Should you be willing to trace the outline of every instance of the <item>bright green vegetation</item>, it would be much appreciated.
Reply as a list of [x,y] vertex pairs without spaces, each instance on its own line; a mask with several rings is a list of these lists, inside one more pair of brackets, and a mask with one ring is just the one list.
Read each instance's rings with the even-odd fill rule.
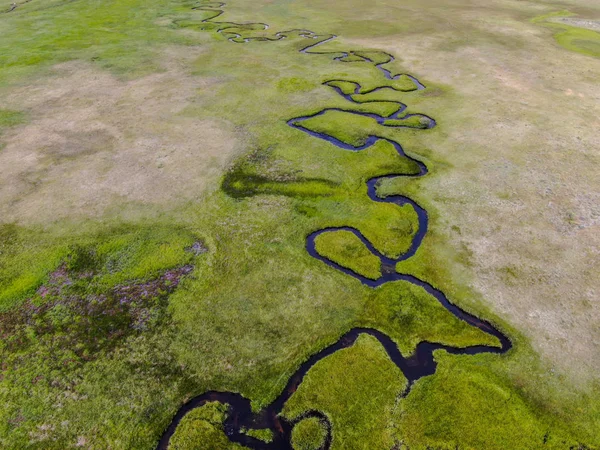
[[[444,290],[452,301],[497,324],[513,338],[516,347],[507,355],[454,356],[438,353],[438,373],[419,382],[407,399],[398,399],[406,381],[375,340],[362,336],[354,346],[328,357],[312,369],[285,411],[291,418],[317,407],[332,417],[334,441],[385,449],[403,441],[412,448],[537,448],[548,432],[547,448],[600,445],[600,393],[594,385],[576,390],[539,358],[523,334],[485,305],[466,273],[474,263],[468,251],[450,251],[446,227],[427,188],[465,165],[472,175],[479,169],[453,158],[472,152],[483,160],[491,155],[456,137],[480,136],[490,143],[490,130],[471,126],[473,117],[490,111],[483,99],[505,98],[506,88],[479,93],[479,82],[461,79],[480,99],[423,80],[429,89],[411,93],[415,86],[406,76],[390,82],[366,63],[338,63],[325,56],[299,54],[303,39],[235,45],[216,33],[197,31],[206,13],[192,10],[194,2],[33,0],[0,17],[0,90],[3,96],[18,88],[45,89],[48,73],[55,64],[75,59],[93,74],[109,72],[126,81],[185,67],[195,89],[182,111],[174,104],[173,113],[191,122],[209,120],[233,127],[247,154],[234,163],[213,191],[195,195],[193,201],[166,212],[152,206],[136,214],[144,198],[91,219],[76,213],[68,220],[5,224],[0,227],[0,313],[2,317],[0,392],[0,448],[86,448],[151,449],[183,401],[210,389],[240,392],[258,408],[270,404],[302,362],[355,326],[374,327],[389,335],[407,356],[422,339],[456,346],[497,345],[496,340],[456,319],[420,288],[399,281],[373,290],[309,257],[304,248],[306,235],[327,226],[354,226],[383,253],[394,257],[407,249],[418,224],[413,210],[368,200],[365,180],[388,173],[417,174],[419,168],[383,141],[357,154],[342,150],[285,125],[288,119],[333,107],[389,115],[405,102],[411,113],[423,113],[440,120],[440,127],[430,131],[382,126],[346,112],[309,122],[351,142],[361,142],[368,132],[399,141],[408,153],[424,158],[432,172],[427,178],[392,180],[380,192],[410,195],[430,212],[431,230],[417,256],[397,267],[402,273],[414,273]],[[471,3],[458,1],[454,8],[412,0],[403,8],[352,1],[340,12],[329,3],[231,0],[225,20],[269,22],[274,30],[298,27],[334,32],[355,40],[376,36],[407,51],[404,68],[400,59],[385,66],[410,73],[420,64],[464,57],[465,68],[474,57],[453,50],[490,43],[510,50],[518,39],[475,28]],[[172,442],[172,448],[240,448],[228,443],[222,429],[226,407],[212,403],[185,416]],[[333,79],[360,80],[364,90],[352,97],[363,105],[348,103],[322,82]],[[0,113],[0,130],[35,118],[37,111],[13,105]],[[322,432],[309,420],[293,432],[298,445],[308,444]],[[173,287],[165,275],[188,264],[196,268]],[[437,26],[441,29],[434,52],[421,50]],[[199,256],[184,250],[200,240],[210,251]],[[459,21],[460,37],[453,25],[463,11],[470,11],[469,22]],[[449,74],[443,67],[427,76],[434,82]],[[31,176],[31,191],[45,187],[43,179]],[[348,49],[348,42],[339,39],[327,48]],[[517,19],[524,23],[534,14],[524,10]],[[342,90],[353,93],[352,81],[341,85]],[[381,48],[381,42],[371,42],[363,48]],[[122,303],[124,289],[135,294]],[[88,98],[77,99],[84,113]],[[116,116],[124,112],[117,107],[107,112]],[[462,213],[464,204],[448,206]],[[510,115],[520,106],[511,102]],[[363,19],[367,11],[377,19]]]
[[358,86],[358,84],[354,82],[345,80],[332,80],[325,83],[327,85],[339,89],[342,93],[346,95],[353,94]]
[[[9,224],[0,226],[0,311],[7,311],[29,296],[35,295],[35,290],[48,280],[49,273],[56,269],[64,262],[66,270],[84,274],[88,273],[93,274],[80,284],[69,287],[85,293],[92,293],[104,289],[109,289],[132,280],[146,281],[165,271],[190,262],[192,254],[184,249],[194,244],[193,236],[186,230],[163,226],[145,227],[130,227],[124,226],[82,236],[73,236],[41,241],[33,238],[38,233],[38,229],[24,229]],[[39,303],[44,301],[36,296],[35,302]]]
[[[113,432],[131,427],[133,416],[158,405],[151,397],[169,399],[174,392],[161,393],[164,386],[169,385],[176,390],[182,379],[180,369],[172,364],[172,357],[165,346],[173,332],[169,329],[168,296],[191,270],[184,265],[194,263],[194,254],[184,250],[194,244],[194,236],[182,229],[167,227],[124,227],[87,235],[72,235],[56,241],[37,242],[38,248],[31,248],[31,235],[34,231],[4,225],[1,257],[3,296],[0,317],[0,355],[3,362],[0,420],[0,439],[4,448],[15,448],[32,439],[43,442],[43,448],[64,448],[64,443],[90,439],[102,446],[109,446],[103,433],[80,438],[73,435],[104,417],[108,423],[120,422]],[[58,442],[55,446],[46,442],[46,432],[38,428],[39,420],[68,424],[51,430]],[[115,412],[117,397],[134,409],[123,408],[121,417]],[[152,425],[146,432],[155,438]],[[130,445],[137,446],[135,438],[129,438]],[[48,417],[46,411],[52,411],[52,417]]]
[[268,429],[248,429],[245,433],[250,436],[254,437],[262,441],[267,443],[272,442],[273,438],[272,430]]
[[[429,121],[426,117],[419,115],[415,115],[410,117],[405,120],[399,119],[388,119],[381,125],[373,118],[345,111],[329,110],[322,114],[302,121],[296,124],[300,127],[315,132],[327,134],[346,144],[355,147],[359,147],[364,146],[369,136],[380,136],[384,133],[382,137],[389,135],[383,127],[392,127],[403,126],[401,127],[420,129],[427,128]],[[369,112],[377,112],[378,106],[388,109],[393,108],[388,111],[388,115],[396,111],[399,107],[393,103],[381,103],[372,103],[362,104],[363,108],[369,107]]]
[[298,422],[294,427],[292,433],[292,445],[295,450],[316,450],[322,448],[325,440],[327,431],[319,419],[315,417],[309,417]]
[[[570,437],[570,432],[563,419],[542,413],[550,405],[536,404],[528,400],[528,393],[521,387],[508,382],[497,372],[502,372],[497,361],[489,356],[473,359],[466,357],[452,358],[440,352],[437,356],[439,362],[437,375],[419,380],[407,398],[400,402],[399,408],[394,411],[394,423],[399,425],[397,432],[403,443],[412,449],[424,449],[428,448],[451,449],[464,446],[468,448],[502,449],[511,448],[517,443],[519,447],[530,449],[590,449],[584,442],[574,443]],[[469,427],[456,428],[455,423],[470,423]],[[585,412],[590,416],[597,415],[598,411],[590,409]],[[473,400],[477,398],[486,398],[485,402]],[[589,429],[591,437],[595,435],[595,431]]]
[[62,259],[68,255],[68,247],[56,248],[47,248],[39,242],[32,242],[31,238],[34,234],[21,229],[12,224],[5,224],[0,227],[0,245],[2,250],[0,254],[1,261],[0,268],[0,309],[6,310],[21,300],[27,295],[32,294],[42,283],[51,271],[57,267]]
[[[407,92],[414,91],[418,88],[413,81],[408,77],[403,75],[394,80],[390,80],[386,79],[376,82],[369,80],[365,82],[361,79],[361,88],[358,94],[354,94],[355,83],[354,81],[335,80],[326,84],[339,86],[345,94],[353,94],[353,98],[357,99],[363,97],[370,95],[375,95],[379,92],[393,91],[398,92]],[[390,100],[389,98],[385,98],[386,102]],[[372,52],[371,56],[376,53],[377,52]]]
[[283,78],[277,82],[277,89],[286,92],[308,92],[314,88],[313,84],[309,81],[305,79],[296,77],[291,77],[289,78]]
[[299,126],[308,130],[329,135],[349,145],[356,147],[363,146],[366,142],[367,138],[377,126],[376,121],[372,118],[342,111],[332,110],[320,115],[300,122]]
[[153,58],[155,54],[149,42],[157,44],[174,43],[190,43],[190,39],[171,33],[167,29],[153,25],[154,21],[167,12],[173,12],[173,6],[158,1],[144,2],[137,0],[118,1],[66,2],[59,0],[44,0],[25,4],[0,18],[0,34],[4,37],[0,43],[0,86],[12,77],[31,73],[50,63],[76,59],[90,60],[102,67],[130,77],[156,71],[158,67]]
[[376,91],[368,93],[353,94],[352,97],[353,100],[360,103],[365,102],[387,102],[391,101],[398,102],[406,101],[406,95],[401,91],[397,91],[390,88],[380,89]]
[[239,450],[246,447],[230,442],[224,432],[222,427],[226,416],[227,406],[216,402],[210,402],[188,413],[182,420],[170,442],[169,450]]
[[[215,250],[206,255],[206,263],[196,266],[194,283],[189,283],[185,293],[176,292],[172,299],[174,318],[179,324],[181,334],[175,343],[179,361],[205,385],[217,390],[236,390],[254,401],[257,407],[269,404],[277,395],[302,361],[320,349],[336,341],[339,336],[353,326],[371,326],[382,330],[398,342],[403,352],[410,353],[421,339],[461,346],[483,343],[495,344],[495,339],[453,317],[437,301],[420,288],[404,282],[389,284],[376,290],[365,287],[344,274],[328,269],[306,253],[304,238],[311,230],[318,229],[322,219],[317,203],[311,216],[297,211],[296,207],[282,207],[295,199],[255,196],[242,202],[224,197],[212,209],[206,208],[203,212],[207,220],[230,209],[236,212],[225,221],[213,221],[208,245]],[[195,347],[209,350],[201,358],[196,357]],[[240,242],[244,243],[243,252],[239,246]],[[293,246],[283,242],[296,242]]]
[[389,359],[380,343],[373,337],[364,335],[359,337],[353,346],[339,351],[316,364],[308,373],[299,389],[289,401],[284,410],[286,416],[292,418],[299,416],[303,411],[314,409],[324,412],[331,421],[333,432],[332,449],[362,448],[379,449],[390,449],[394,444],[393,430],[390,426],[391,415],[396,406],[398,398],[406,387],[406,380],[401,372]]
[[356,235],[349,231],[341,230],[327,232],[320,235],[315,239],[316,250],[321,255],[336,263],[368,278],[377,279],[381,276],[380,263],[379,259],[371,253]]
[[[357,326],[376,328],[383,331],[395,340],[403,354],[407,355],[412,353],[419,342],[424,341],[445,343],[457,347],[466,347],[475,343],[494,346],[499,344],[495,338],[467,325],[463,322],[453,317],[449,318],[446,310],[432,297],[423,290],[407,282],[401,281],[387,284],[377,289],[369,298],[365,304],[362,316],[357,322]],[[431,328],[432,323],[437,325]]]
[[413,91],[418,88],[411,79],[404,75],[396,80],[383,81],[375,87],[368,89],[361,85],[353,81],[345,80],[329,80],[323,84],[339,89],[344,95],[350,95],[354,101],[360,103],[369,101],[372,102],[378,101],[382,102],[399,101],[403,93]]
[[[317,225],[317,229],[329,226],[350,226],[360,229],[379,251],[392,257],[396,257],[408,249],[414,235],[418,230],[418,221],[415,211],[408,205],[401,207],[385,203],[376,203],[370,200],[367,195],[366,180],[374,176],[391,172],[412,174],[418,172],[418,166],[408,158],[400,157],[389,142],[382,141],[366,150],[356,154],[340,150],[335,157],[339,164],[345,164],[337,169],[333,180],[325,178],[328,169],[324,167],[313,176],[308,168],[300,171],[294,171],[282,164],[278,167],[269,167],[270,161],[277,157],[273,152],[257,151],[240,160],[225,176],[222,188],[231,197],[240,199],[260,194],[281,195],[302,200],[302,203],[296,203],[297,211]],[[319,158],[328,158],[324,154]]]
[[600,32],[572,25],[552,19],[557,19],[574,16],[571,12],[565,10],[539,16],[532,19],[532,23],[540,24],[555,31],[554,37],[559,44],[569,50],[591,56],[600,57]]

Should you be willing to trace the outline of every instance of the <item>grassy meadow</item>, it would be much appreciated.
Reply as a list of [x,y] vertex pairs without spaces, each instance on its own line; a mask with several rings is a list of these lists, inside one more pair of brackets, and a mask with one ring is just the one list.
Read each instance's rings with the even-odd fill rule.
[[587,55],[591,56],[600,57],[600,22],[594,21],[577,20],[569,17],[575,15],[567,11],[559,11],[533,18],[531,22],[539,24],[556,31],[554,37],[559,44],[567,49]]
[[[208,390],[238,392],[250,399],[256,412],[274,400],[301,363],[354,327],[374,327],[390,336],[406,356],[423,340],[455,346],[498,345],[496,339],[455,318],[424,290],[402,280],[373,289],[307,255],[305,236],[324,227],[355,227],[382,253],[394,258],[407,250],[419,225],[412,207],[373,202],[367,196],[366,179],[391,173],[418,174],[418,167],[383,140],[360,152],[345,151],[287,125],[286,120],[330,110],[301,124],[358,147],[372,134],[401,143],[406,153],[425,162],[431,173],[424,178],[389,178],[376,187],[379,196],[408,195],[429,211],[430,230],[416,256],[399,264],[396,270],[417,275],[443,291],[454,304],[489,321],[509,336],[515,347],[505,355],[463,356],[436,351],[437,372],[416,382],[405,399],[406,379],[374,338],[366,336],[313,366],[281,414],[292,421],[308,410],[322,410],[333,425],[332,449],[600,449],[600,360],[596,272],[597,226],[595,203],[598,137],[594,134],[598,60],[591,30],[546,20],[565,8],[549,2],[495,0],[477,8],[468,1],[381,0],[367,5],[357,0],[258,1],[230,0],[222,20],[269,23],[270,31],[298,28],[340,35],[327,50],[389,51],[397,57],[388,69],[416,76],[428,88],[417,92],[405,76],[391,83],[369,64],[333,61],[331,56],[300,54],[305,38],[236,44],[201,23],[208,14],[191,1],[31,0],[0,16],[0,292],[0,449],[152,449],[182,403]],[[223,432],[227,406],[211,402],[185,416],[171,441],[170,449],[238,449]],[[320,254],[367,277],[378,278],[381,267],[353,233],[338,231],[321,234],[315,243]],[[326,431],[316,418],[297,423],[291,442],[296,450],[319,449]],[[403,102],[414,120],[378,122],[347,111],[392,115],[398,107]],[[568,11],[598,20],[600,10],[589,1],[573,0]],[[523,83],[549,67],[554,75],[537,90]],[[331,83],[350,94],[355,80],[364,87],[349,103],[331,88]],[[247,429],[248,434],[269,442],[268,430]],[[434,118],[438,125],[429,130],[419,113]],[[554,134],[552,144],[530,130]],[[501,62],[486,60],[489,51],[496,51]]]

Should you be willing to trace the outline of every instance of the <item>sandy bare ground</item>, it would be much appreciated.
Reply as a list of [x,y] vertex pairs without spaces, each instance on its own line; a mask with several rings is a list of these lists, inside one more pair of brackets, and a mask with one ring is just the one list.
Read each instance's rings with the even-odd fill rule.
[[136,205],[147,209],[159,206],[162,211],[199,197],[207,190],[218,188],[218,178],[231,158],[240,148],[233,133],[224,122],[187,117],[181,112],[196,100],[203,90],[209,89],[213,81],[191,76],[177,60],[184,58],[179,51],[172,50],[165,72],[130,81],[123,81],[86,63],[70,62],[54,67],[52,75],[36,85],[27,85],[11,93],[5,104],[10,109],[27,111],[31,119],[27,124],[11,130],[0,139],[6,145],[0,152],[0,221],[25,223],[50,221],[68,217],[91,217],[122,210],[134,211]]

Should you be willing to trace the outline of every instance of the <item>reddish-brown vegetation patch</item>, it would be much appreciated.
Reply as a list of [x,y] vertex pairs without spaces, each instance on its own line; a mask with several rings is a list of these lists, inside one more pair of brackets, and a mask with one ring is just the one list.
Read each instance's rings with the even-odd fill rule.
[[68,265],[63,264],[49,276],[48,282],[39,288],[36,295],[15,308],[0,314],[0,337],[10,351],[20,351],[35,341],[43,341],[48,348],[70,349],[79,360],[93,360],[99,352],[113,347],[126,336],[143,331],[156,325],[164,319],[167,296],[176,289],[182,278],[194,269],[190,264],[163,272],[160,276],[149,281],[133,282],[105,290],[94,281],[95,272],[91,271],[78,272],[69,270]]

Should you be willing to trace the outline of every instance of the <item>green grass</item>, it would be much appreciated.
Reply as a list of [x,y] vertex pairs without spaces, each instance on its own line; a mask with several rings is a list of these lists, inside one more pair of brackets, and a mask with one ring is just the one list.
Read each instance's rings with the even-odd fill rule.
[[245,431],[245,434],[256,438],[264,442],[268,443],[272,442],[273,438],[273,432],[269,429],[249,429]]
[[386,89],[382,89],[372,92],[368,93],[356,94],[352,95],[353,100],[360,103],[365,102],[383,102],[390,101],[401,102],[407,100],[406,95],[401,91],[397,91],[390,88]]
[[352,98],[356,101],[372,100],[378,98],[382,101],[389,101],[394,99],[389,96],[399,95],[403,92],[410,92],[417,89],[417,85],[407,75],[402,75],[394,80],[381,80],[377,82],[367,79],[367,81],[361,79],[359,93],[355,93],[355,88],[359,87],[355,81],[351,80],[333,80],[326,83],[329,85],[339,87],[344,94],[353,94]]
[[339,231],[333,231],[321,234],[315,240],[316,249],[319,254],[340,265],[368,278],[377,279],[381,276],[380,264],[380,260],[369,251],[356,235],[349,231],[341,230]]
[[[196,241],[191,233],[181,228],[159,226],[145,227],[123,227],[94,233],[72,234],[55,241],[49,240],[30,254],[32,230],[23,230],[13,226],[3,226],[2,281],[9,289],[3,289],[4,300],[0,314],[0,330],[3,336],[0,352],[3,363],[0,420],[0,443],[5,448],[18,448],[33,439],[42,448],[64,448],[66,442],[76,442],[81,430],[87,430],[84,437],[99,446],[144,447],[157,436],[155,412],[165,408],[155,401],[163,387],[171,386],[172,391],[165,393],[163,399],[173,398],[178,385],[185,382],[166,345],[173,338],[169,323],[167,294],[172,288],[172,279],[158,280],[167,271],[193,262],[194,255],[184,250]],[[132,426],[126,424],[131,406],[140,414],[155,418],[144,433],[138,426],[136,433],[117,437]],[[114,435],[96,434],[87,427],[103,415]],[[40,420],[68,424],[51,430],[55,439],[50,442],[38,427]],[[114,399],[128,397],[129,407],[123,409]],[[24,270],[23,266],[13,267],[15,261],[33,265]],[[24,277],[21,271],[35,275]]]
[[303,78],[295,77],[291,77],[287,78],[283,78],[277,82],[277,89],[284,92],[288,93],[293,92],[293,93],[300,92],[307,92],[311,91],[315,87],[313,83],[309,80]]
[[187,230],[157,225],[148,227],[122,226],[84,235],[70,235],[39,240],[39,229],[30,229],[8,224],[0,227],[0,311],[5,311],[17,305],[27,296],[34,296],[35,292],[47,279],[49,273],[58,268],[61,262],[67,263],[67,268],[78,271],[96,271],[93,284],[106,289],[131,280],[145,280],[153,278],[159,273],[186,263],[191,259],[191,254],[184,249],[194,243],[193,235]]
[[475,328],[469,326],[464,322],[452,316],[440,305],[438,301],[428,294],[424,290],[409,283],[400,281],[386,284],[373,292],[365,303],[361,316],[357,322],[358,326],[372,327],[383,331],[396,341],[403,354],[408,355],[412,353],[419,342],[424,341],[445,343],[457,347],[464,347],[477,344],[499,346],[497,339]]
[[25,122],[26,117],[24,113],[18,111],[14,111],[2,109],[0,109],[0,133],[5,129]]
[[46,0],[27,3],[0,18],[0,33],[3,37],[0,47],[0,86],[14,77],[32,73],[49,64],[74,59],[89,61],[123,76],[131,77],[154,72],[158,67],[155,60],[155,44],[180,43],[190,43],[190,39],[170,32],[154,23],[159,18],[166,13],[173,13],[177,6],[156,1],[150,3],[137,0],[117,1],[106,1],[94,0],[90,2]]
[[[127,0],[119,2],[35,0],[0,18],[0,89],[8,94],[13,86],[41,86],[51,65],[75,58],[129,80],[162,70],[159,52],[171,45],[203,47],[197,59],[184,63],[198,79],[198,95],[182,116],[232,124],[249,151],[223,177],[222,188],[177,210],[128,221],[110,214],[100,218],[29,225],[4,224],[0,229],[0,311],[18,318],[30,297],[41,307],[45,300],[35,293],[63,262],[76,272],[94,271],[93,280],[75,283],[69,291],[84,299],[109,293],[123,284],[151,282],[165,270],[192,262],[197,268],[172,295],[148,303],[149,327],[133,332],[128,321],[99,328],[83,327],[80,317],[58,307],[18,331],[28,344],[16,350],[1,347],[0,408],[0,448],[65,449],[81,443],[84,448],[151,449],[179,406],[192,396],[213,389],[241,392],[258,408],[270,404],[301,363],[354,326],[374,327],[390,335],[406,356],[423,340],[461,346],[480,344],[497,345],[497,341],[453,317],[422,289],[400,281],[372,290],[305,254],[305,236],[325,226],[351,226],[360,230],[381,252],[394,257],[406,250],[418,224],[412,208],[372,202],[366,196],[365,180],[388,173],[417,174],[419,168],[383,141],[359,153],[347,152],[285,125],[285,120],[329,107],[390,114],[398,101],[440,120],[440,127],[430,131],[386,127],[347,113],[323,116],[308,123],[355,144],[371,133],[401,142],[407,151],[423,156],[433,174],[453,168],[420,140],[439,132],[441,143],[453,147],[442,122],[454,112],[441,106],[451,90],[432,86],[419,93],[405,76],[393,83],[364,63],[336,63],[326,56],[298,54],[302,40],[236,45],[211,32],[194,32],[205,13],[190,10],[192,3]],[[535,448],[543,431],[554,448],[598,444],[598,392],[566,392],[568,384],[550,374],[522,334],[491,313],[457,270],[470,264],[469,254],[448,252],[441,219],[425,195],[424,180],[397,179],[385,183],[380,192],[408,194],[429,210],[432,223],[428,237],[416,257],[398,266],[398,271],[414,273],[444,290],[452,301],[492,321],[509,333],[516,347],[508,356],[457,357],[440,353],[438,373],[420,381],[406,400],[396,399],[406,382],[376,341],[368,337],[316,364],[285,409],[290,418],[308,409],[320,408],[333,420],[334,446],[354,445],[385,449],[400,441],[414,448],[454,446],[472,448],[519,448],[522,441]],[[397,32],[424,33],[436,26],[451,31],[443,20],[400,20],[390,8],[368,7],[378,20],[346,20],[351,8],[331,14],[309,14],[316,5],[232,1],[226,20],[262,20],[279,29],[304,26],[356,38]],[[233,448],[222,431],[225,407],[214,404],[188,414],[175,434],[172,448]],[[360,80],[364,90],[353,99],[378,103],[355,105],[320,84],[329,79]],[[294,432],[297,445],[309,444],[320,432],[310,420],[301,422]],[[2,110],[0,128],[16,125],[31,116]],[[211,251],[197,258],[183,250],[200,238]],[[471,43],[492,39],[465,25]],[[90,331],[102,344],[83,352]],[[328,48],[347,49],[348,43],[337,41]],[[382,84],[395,88],[366,93]],[[352,93],[351,81],[337,85]],[[501,430],[499,417],[511,425]],[[390,65],[402,70],[400,59]],[[69,337],[73,345],[61,345]]]
[[[500,450],[513,447],[537,449],[595,448],[583,446],[587,442],[574,440],[564,420],[548,414],[547,405],[533,403],[526,389],[507,381],[501,374],[502,370],[496,358],[485,355],[453,358],[440,352],[436,357],[439,362],[437,374],[418,381],[410,394],[395,412],[395,422],[398,426],[397,435],[408,448],[423,450],[429,448],[450,449],[459,448]],[[587,410],[589,416],[596,414],[596,410]]]
[[232,443],[228,440],[223,430],[223,422],[226,417],[227,406],[216,402],[212,402],[195,409],[185,416],[182,420],[170,442],[169,450],[225,450],[242,449],[246,447]]
[[[4,109],[0,109],[0,139],[3,133],[9,128],[26,122],[26,116],[24,113],[17,111],[13,111]],[[0,152],[4,145],[1,141],[0,144]]]
[[[225,176],[222,187],[227,194],[236,199],[246,198],[258,195],[284,196],[294,198],[304,202],[304,207],[319,212],[314,214],[312,219],[319,219],[319,228],[330,226],[352,226],[360,230],[378,250],[391,257],[397,257],[409,248],[413,235],[418,231],[418,222],[415,211],[408,205],[401,207],[391,204],[371,202],[366,193],[366,181],[373,176],[391,172],[409,174],[418,172],[418,166],[407,158],[400,157],[390,143],[381,141],[369,149],[356,154],[331,147],[327,148],[340,163],[345,163],[345,171],[338,170],[334,177],[320,170],[312,177],[308,169],[300,171],[266,169],[266,166],[271,159],[281,157],[272,153],[257,151],[240,160]],[[327,155],[320,155],[319,159],[327,159]],[[267,171],[268,176],[258,174]]]
[[369,449],[388,449],[393,446],[394,440],[389,428],[390,418],[398,397],[403,391],[406,385],[406,381],[402,373],[389,359],[382,346],[375,338],[368,336],[361,336],[351,348],[341,350],[321,361],[309,371],[302,384],[286,405],[284,412],[286,417],[295,418],[303,412],[312,409],[316,409],[325,413],[332,423],[333,434],[332,449],[360,448]]
[[567,10],[541,15],[530,20],[534,23],[540,24],[555,31],[554,37],[558,44],[569,50],[584,54],[590,56],[600,57],[600,33],[596,31],[549,20],[549,19],[573,16],[575,15]]
[[391,119],[385,120],[383,124],[386,126],[398,126],[410,128],[421,129],[426,129],[429,127],[430,121],[426,116],[420,115],[412,115],[404,119]]
[[326,437],[326,430],[320,420],[314,417],[310,417],[302,420],[294,426],[292,433],[292,445],[295,450],[316,450],[322,448]]
[[356,147],[364,146],[371,130],[377,127],[375,120],[371,118],[359,115],[341,111],[332,110],[327,111],[323,114],[303,121],[298,124],[301,127],[314,132],[323,133],[333,137],[349,145]]
[[[429,121],[426,117],[419,115],[415,115],[410,117],[405,120],[399,119],[388,119],[381,125],[373,118],[360,115],[350,112],[334,110],[329,110],[322,114],[302,121],[297,123],[298,126],[307,130],[314,132],[327,134],[344,143],[356,147],[360,147],[365,145],[369,136],[379,136],[384,137],[388,135],[384,127],[394,127],[400,125],[407,128],[420,129],[426,129]],[[368,112],[379,112],[377,107],[380,106],[388,110],[388,115],[397,110],[399,106],[392,103],[364,103],[360,109],[368,109]]]
[[14,225],[7,224],[0,226],[0,246],[2,250],[0,254],[0,310],[6,310],[16,304],[26,296],[32,294],[45,280],[50,272],[55,269],[68,253],[68,247],[61,245],[53,246],[38,239],[32,240],[34,233],[24,231]]

